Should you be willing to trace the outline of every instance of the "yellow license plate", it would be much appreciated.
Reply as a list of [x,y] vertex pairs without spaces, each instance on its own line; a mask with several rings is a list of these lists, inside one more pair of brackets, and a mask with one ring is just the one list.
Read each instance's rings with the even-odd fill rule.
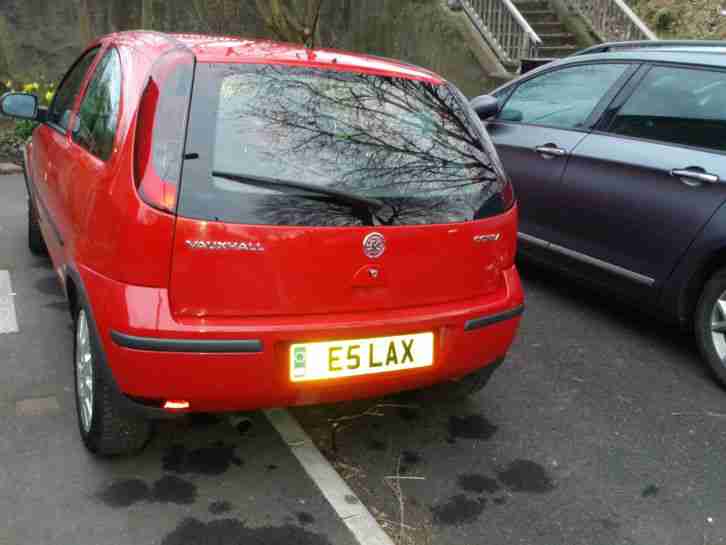
[[434,334],[428,333],[339,341],[293,344],[290,349],[290,378],[292,382],[300,382],[331,379],[389,372],[433,366]]

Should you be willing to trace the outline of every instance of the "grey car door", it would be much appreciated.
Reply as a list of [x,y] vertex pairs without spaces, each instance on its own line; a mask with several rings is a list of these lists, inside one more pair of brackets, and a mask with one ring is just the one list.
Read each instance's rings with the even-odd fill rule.
[[554,68],[521,81],[510,94],[497,118],[486,125],[496,146],[506,170],[514,185],[519,205],[521,236],[548,240],[555,235],[553,231],[561,214],[566,213],[562,205],[565,196],[562,190],[561,181],[569,155],[579,142],[587,135],[590,128],[588,124],[600,104],[609,102],[635,66],[624,63],[582,63]]
[[636,77],[615,100],[594,132],[582,140],[572,153],[563,180],[567,213],[558,219],[557,229],[561,235],[550,248],[588,266],[595,280],[598,276],[626,295],[655,296],[658,285],[666,279],[698,233],[726,198],[726,72],[679,66],[644,66],[642,77]]

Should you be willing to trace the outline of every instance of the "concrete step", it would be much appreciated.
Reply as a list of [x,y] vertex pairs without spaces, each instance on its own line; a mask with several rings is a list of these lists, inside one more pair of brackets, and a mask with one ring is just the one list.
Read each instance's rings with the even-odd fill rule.
[[530,24],[538,35],[547,34],[560,33],[567,32],[566,28],[561,22],[557,21],[558,22],[535,22]]
[[530,11],[551,10],[551,6],[547,0],[520,0],[514,2],[518,10],[522,12],[526,11]]
[[530,25],[542,22],[549,23],[558,23],[560,22],[556,13],[550,10],[534,10],[532,11],[522,11],[522,16],[527,20]]
[[547,58],[562,58],[574,53],[580,49],[577,45],[564,45],[550,46],[544,45],[538,48],[538,57]]
[[543,42],[543,46],[555,46],[576,45],[576,39],[574,35],[568,32],[562,32],[558,33],[539,34],[538,33]]

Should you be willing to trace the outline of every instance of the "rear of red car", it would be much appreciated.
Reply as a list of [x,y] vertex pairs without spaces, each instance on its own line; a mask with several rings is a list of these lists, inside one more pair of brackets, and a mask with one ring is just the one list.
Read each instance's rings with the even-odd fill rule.
[[108,362],[120,392],[142,405],[201,411],[227,411],[336,401],[423,387],[468,376],[503,360],[515,334],[524,298],[514,263],[517,215],[513,192],[481,123],[455,88],[444,82],[377,61],[376,67],[337,62],[290,62],[250,59],[245,62],[206,62],[189,50],[177,49],[157,61],[140,101],[134,136],[133,173],[137,194],[145,206],[174,218],[172,254],[149,258],[169,261],[169,284],[160,287],[114,282],[106,286],[105,322],[100,327]]

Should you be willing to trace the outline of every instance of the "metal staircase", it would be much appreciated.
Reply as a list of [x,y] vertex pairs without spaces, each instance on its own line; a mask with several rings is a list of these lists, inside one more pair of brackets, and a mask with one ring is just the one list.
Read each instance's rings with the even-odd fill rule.
[[510,73],[517,73],[524,59],[565,57],[590,44],[582,44],[564,23],[572,18],[577,18],[587,30],[584,35],[592,37],[592,42],[635,40],[656,40],[656,36],[623,0],[447,0],[452,9],[463,9],[471,23],[492,50],[505,70]]
[[579,49],[575,35],[568,31],[556,12],[547,0],[515,0],[514,4],[540,38],[542,42],[537,51],[537,56],[547,58],[560,58],[570,55]]

